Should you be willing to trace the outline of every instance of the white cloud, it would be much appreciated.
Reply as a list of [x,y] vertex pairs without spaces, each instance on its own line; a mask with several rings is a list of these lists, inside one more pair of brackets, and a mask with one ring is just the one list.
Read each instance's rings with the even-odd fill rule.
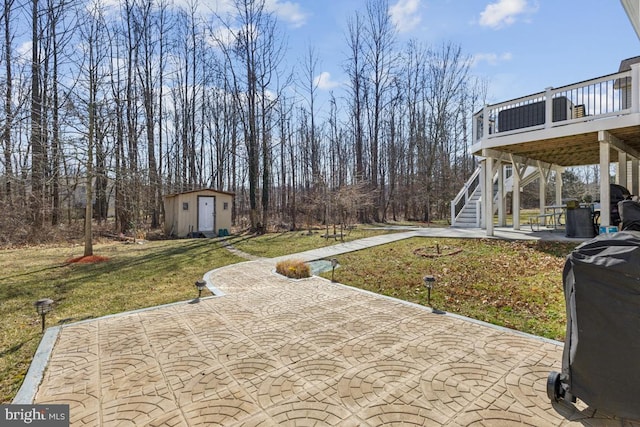
[[511,61],[513,55],[509,52],[505,52],[500,54],[494,53],[478,53],[474,55],[471,59],[471,66],[474,66],[481,62],[485,62],[490,65],[494,66],[501,62]]
[[337,87],[342,84],[331,79],[331,73],[324,71],[319,75],[314,78],[314,85],[317,85],[318,88],[322,90],[330,90]]
[[[303,26],[307,21],[307,15],[302,9],[301,5],[297,1],[281,0],[265,0],[265,10],[273,13],[281,20],[290,24],[296,28]],[[197,14],[204,16],[209,16],[214,12],[222,16],[230,14],[234,14],[237,10],[234,4],[233,0],[215,0],[205,1],[179,0],[174,0],[171,2],[172,7],[181,8],[188,11],[194,6]],[[122,4],[124,0],[99,0],[105,5],[111,7],[118,7]]]
[[302,10],[300,4],[289,1],[271,0],[267,0],[265,4],[267,9],[275,13],[278,18],[290,24],[296,28],[303,26],[307,20],[307,15]]
[[237,29],[220,26],[214,29],[208,38],[208,43],[212,46],[217,46],[221,45],[227,47],[232,46],[235,41]]
[[395,24],[399,32],[408,32],[416,28],[421,21],[421,17],[418,12],[421,0],[398,0],[398,2],[389,7],[389,14],[393,23]]
[[534,7],[529,5],[526,0],[497,0],[496,2],[488,4],[485,9],[481,12],[479,21],[480,25],[497,29],[514,23],[518,15],[532,13],[537,9]]
[[17,47],[17,51],[19,56],[22,57],[30,58],[32,53],[32,41],[25,41]]

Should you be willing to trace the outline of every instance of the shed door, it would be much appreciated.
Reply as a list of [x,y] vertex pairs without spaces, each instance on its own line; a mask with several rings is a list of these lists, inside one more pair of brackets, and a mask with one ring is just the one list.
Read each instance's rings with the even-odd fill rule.
[[215,231],[215,196],[198,196],[198,231]]

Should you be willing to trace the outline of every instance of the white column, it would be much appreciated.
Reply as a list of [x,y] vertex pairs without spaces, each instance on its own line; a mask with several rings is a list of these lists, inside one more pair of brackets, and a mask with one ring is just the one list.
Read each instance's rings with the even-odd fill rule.
[[485,185],[483,197],[485,210],[484,220],[485,222],[487,236],[494,236],[493,213],[493,158],[489,157],[486,157],[485,166]]
[[499,226],[504,227],[506,224],[506,205],[505,207],[506,201],[504,187],[505,174],[504,173],[504,164],[500,161],[497,162],[498,170],[497,169],[498,180],[498,217],[498,222]]
[[639,167],[640,161],[636,158],[632,158],[631,163],[631,185],[630,192],[634,195],[640,195],[640,181],[639,183],[640,176],[639,171]]
[[546,198],[546,188],[547,180],[549,175],[545,171],[545,169],[542,163],[538,160],[537,165],[539,172],[540,177],[539,178],[539,206],[540,214],[545,214]]
[[513,182],[512,195],[512,202],[513,224],[513,230],[520,230],[520,173],[517,165],[513,162],[513,173],[512,178]]
[[610,143],[600,138],[600,204],[601,208],[600,223],[603,226],[609,226],[611,221],[610,214],[610,177],[609,173],[610,157]]
[[553,117],[553,101],[551,92],[553,88],[548,86],[545,90],[545,120],[544,127],[547,128],[551,127],[553,123],[552,119]]
[[555,205],[558,206],[562,205],[562,190],[563,186],[562,177],[562,173],[561,169],[557,168],[555,170]]
[[622,186],[626,188],[628,185],[628,176],[627,159],[628,161],[627,154],[623,151],[618,151],[617,183]]
[[485,199],[486,183],[486,159],[484,159],[479,162],[480,164],[480,175],[479,177],[480,181],[479,185],[481,198],[480,199],[480,210],[476,211],[476,215],[480,217],[480,221],[477,225],[481,228],[486,228],[485,221],[485,209],[484,207],[486,203]]

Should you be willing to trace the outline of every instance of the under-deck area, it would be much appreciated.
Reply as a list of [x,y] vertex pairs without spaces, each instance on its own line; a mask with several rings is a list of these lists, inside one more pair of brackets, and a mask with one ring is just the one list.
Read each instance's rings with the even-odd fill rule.
[[[610,167],[616,164],[615,183],[627,188],[634,195],[640,194],[640,56],[622,61],[619,72],[590,80],[556,88],[548,88],[541,92],[501,103],[486,106],[474,115],[473,126],[474,144],[471,151],[481,158],[481,168],[476,181],[477,191],[483,195],[479,198],[478,224],[486,229],[488,235],[493,235],[494,221],[486,221],[497,213],[499,226],[506,226],[506,195],[504,165],[513,165],[509,185],[513,190],[513,228],[520,229],[520,191],[514,190],[521,188],[528,170],[536,170],[540,181],[540,213],[544,214],[545,205],[562,205],[562,179],[555,179],[555,200],[545,200],[546,188],[553,174],[561,174],[567,166],[600,165],[600,181],[599,198],[601,205],[600,225],[611,226],[610,185],[612,181]],[[472,191],[470,183],[461,193],[459,200],[452,204],[453,223],[464,201],[469,201]],[[494,197],[483,197],[489,193]]]

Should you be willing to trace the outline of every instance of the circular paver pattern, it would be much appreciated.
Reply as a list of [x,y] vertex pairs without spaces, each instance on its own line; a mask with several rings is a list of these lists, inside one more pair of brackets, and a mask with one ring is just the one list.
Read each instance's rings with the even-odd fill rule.
[[586,418],[608,425],[597,413],[580,410],[557,412],[546,397],[546,376],[550,370],[559,370],[563,345],[446,315],[435,314],[426,309],[352,289],[317,278],[291,282],[272,273],[274,261],[253,261],[209,272],[206,277],[227,295],[62,327],[36,398],[36,403],[69,403],[72,426],[150,425],[188,426],[213,425],[238,426],[409,426],[584,425],[584,419],[574,423],[571,419]]

